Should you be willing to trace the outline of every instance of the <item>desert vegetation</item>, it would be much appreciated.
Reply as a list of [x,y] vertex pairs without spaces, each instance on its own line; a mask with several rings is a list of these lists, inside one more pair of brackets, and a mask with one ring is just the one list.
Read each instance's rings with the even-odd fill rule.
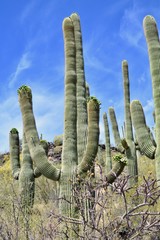
[[[18,130],[13,127],[9,133],[10,145],[10,154],[3,155],[0,170],[0,180],[1,184],[0,193],[0,239],[26,240],[33,239],[102,239],[106,240],[127,239],[160,239],[160,184],[159,137],[160,127],[159,114],[160,108],[159,104],[160,93],[159,89],[160,81],[159,69],[160,49],[158,33],[155,20],[152,16],[146,16],[144,20],[144,29],[149,52],[149,58],[153,84],[153,95],[155,107],[155,130],[154,135],[146,124],[143,108],[138,100],[130,101],[129,68],[126,59],[122,63],[125,122],[123,139],[121,139],[116,117],[116,109],[109,107],[109,113],[104,113],[105,144],[103,148],[99,143],[99,117],[101,104],[97,98],[90,95],[89,87],[85,79],[82,38],[80,17],[74,12],[70,17],[65,18],[63,22],[64,45],[65,51],[65,97],[64,130],[63,135],[54,137],[51,151],[47,142],[40,137],[36,127],[36,121],[33,110],[34,94],[29,86],[22,85],[18,90],[18,98],[22,115],[23,125],[23,133],[22,150],[20,147]],[[116,147],[116,152],[111,150],[108,116],[109,115]]]

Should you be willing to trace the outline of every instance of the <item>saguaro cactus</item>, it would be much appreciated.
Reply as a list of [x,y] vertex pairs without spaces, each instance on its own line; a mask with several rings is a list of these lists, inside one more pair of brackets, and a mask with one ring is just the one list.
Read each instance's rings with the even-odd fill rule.
[[118,126],[116,115],[113,107],[110,107],[109,109],[109,113],[110,121],[112,126],[112,130],[113,134],[116,147],[117,148],[119,152],[124,153],[124,149],[125,150],[123,146],[122,145],[119,131]]
[[[110,143],[110,137],[108,121],[107,115],[108,114],[104,113],[103,118],[104,122],[105,136],[106,154],[105,165],[105,170],[106,178],[108,183],[112,184],[115,180],[122,172],[127,163],[127,161],[125,157],[124,158],[121,154],[113,156],[113,162],[115,162],[112,168],[112,164],[111,148]],[[114,130],[116,129],[117,131],[118,124],[114,129]],[[116,121],[114,122],[117,123]],[[117,119],[113,119],[115,120]],[[116,133],[115,135],[117,135]]]
[[28,211],[31,206],[32,208],[34,201],[34,190],[35,184],[34,177],[35,179],[33,168],[33,164],[30,155],[27,143],[25,138],[25,134],[23,137],[22,150],[22,158],[21,167],[20,165],[20,161],[19,156],[20,158],[19,151],[19,135],[17,129],[13,128],[10,132],[10,156],[12,168],[12,172],[13,176],[16,180],[19,180],[19,188],[21,200],[21,203],[25,211]]
[[160,178],[160,100],[159,102],[160,96],[160,46],[158,32],[156,23],[155,19],[151,16],[146,16],[143,21],[144,31],[148,48],[150,68],[152,83],[153,98],[154,102],[155,114],[155,141],[152,139],[148,130],[145,119],[143,109],[139,101],[136,100],[132,102],[131,106],[131,110],[134,128],[135,128],[137,139],[140,147],[143,153],[150,158],[153,159],[155,158],[156,168],[156,174],[158,181]]
[[[84,178],[91,169],[93,168],[95,159],[97,154],[99,138],[99,116],[100,102],[94,97],[89,97],[88,102],[86,100],[86,95],[89,95],[86,90],[86,84],[84,76],[84,72],[82,48],[82,44],[79,15],[73,13],[71,17],[65,18],[63,22],[63,28],[65,48],[65,101],[64,124],[62,160],[61,170],[58,169],[48,161],[45,152],[40,143],[33,111],[32,102],[32,94],[31,89],[27,86],[23,86],[19,88],[18,93],[19,101],[22,114],[23,125],[25,134],[31,157],[39,171],[48,178],[60,182],[60,212],[65,215],[70,217],[74,217],[76,212],[73,200],[71,187],[77,175]],[[111,175],[115,175],[111,179],[112,182],[116,177],[116,173],[112,171]],[[88,120],[88,128],[86,133],[86,124]],[[86,142],[86,134],[87,136],[87,145]],[[70,202],[73,203],[71,206]]]
[[153,140],[150,135],[147,127],[144,113],[143,108],[140,102],[141,101],[135,100],[131,102],[131,113],[133,125],[136,133],[137,139],[141,152],[147,156],[148,158],[153,159],[155,158],[155,155],[156,147]]
[[129,77],[128,64],[126,60],[125,59],[122,63],[123,80],[124,94],[124,98],[125,116],[125,138],[122,142],[123,146],[125,149],[126,154],[127,158],[128,174],[132,177],[130,180],[130,184],[136,183],[138,180],[138,169],[137,162],[136,147],[133,136],[133,132],[132,125],[130,107],[130,88]]
[[[154,142],[150,136],[149,132],[148,132],[146,124],[142,107],[139,101],[133,101],[132,106],[132,116],[133,120],[134,120],[137,112],[139,112],[139,119],[138,123],[134,122],[134,126],[137,133],[138,140],[143,152],[151,159],[155,158],[156,162],[156,166],[157,178],[160,179],[160,158],[159,151],[160,127],[160,105],[159,101],[160,93],[160,69],[159,65],[160,61],[160,48],[158,32],[155,19],[151,16],[146,16],[143,22],[144,30],[148,48],[150,65],[150,68],[152,80],[152,85],[154,104],[155,109],[154,113],[155,121],[155,137],[156,147]],[[143,142],[143,147],[142,145]]]
[[[75,46],[75,57],[76,63],[75,61],[76,67],[75,69],[76,73],[76,81],[77,81],[76,85],[76,89],[77,93],[76,92],[77,106],[77,136],[78,134],[77,142],[77,146],[78,162],[79,164],[82,160],[86,145],[87,139],[87,106],[86,95],[88,91],[88,89],[86,85],[85,77],[84,62],[83,55],[82,36],[81,31],[80,20],[79,16],[75,13],[74,13],[70,16],[73,26],[73,31]],[[65,30],[64,33],[64,37],[66,37],[65,34]]]
[[143,26],[144,24],[144,30],[148,48],[149,57],[150,67],[152,82],[153,97],[154,101],[155,117],[155,138],[157,146],[156,149],[155,155],[156,165],[156,169],[157,179],[160,179],[160,144],[159,146],[160,140],[160,101],[159,103],[160,95],[160,48],[159,37],[156,23],[155,19],[151,16],[146,16],[144,19]]
[[19,138],[19,134],[17,129],[16,128],[12,128],[14,129],[11,129],[9,136],[10,148],[10,156],[11,162],[12,174],[14,178],[14,179],[18,180],[19,179],[20,167],[20,162],[19,157],[20,151]]
[[120,152],[124,153],[124,150],[127,158],[127,162],[128,174],[133,178],[130,178],[129,183],[131,186],[138,181],[138,171],[137,160],[136,149],[136,145],[134,141],[132,125],[130,107],[130,94],[129,79],[128,64],[126,60],[125,59],[122,63],[123,82],[124,96],[124,100],[125,118],[125,122],[124,135],[125,137],[122,141],[120,138],[119,129],[118,131],[118,126],[115,113],[113,108],[111,106],[109,109],[109,113],[112,126],[112,129],[116,145],[116,146]]
[[104,126],[105,136],[105,157],[106,157],[105,161],[106,159],[105,164],[105,173],[107,174],[112,168],[112,160],[111,156],[110,141],[110,136],[109,131],[108,120],[107,115],[105,112],[103,115]]

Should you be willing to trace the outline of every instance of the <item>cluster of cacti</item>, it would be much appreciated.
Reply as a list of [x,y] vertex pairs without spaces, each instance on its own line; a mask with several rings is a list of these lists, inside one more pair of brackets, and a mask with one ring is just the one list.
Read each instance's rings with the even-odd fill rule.
[[[78,175],[86,175],[88,170],[90,170],[93,165],[97,153],[99,137],[99,103],[97,99],[92,97],[86,102],[86,95],[89,91],[86,92],[86,83],[84,77],[84,71],[82,49],[82,44],[79,18],[77,14],[72,14],[70,18],[66,18],[63,23],[63,27],[65,44],[65,106],[63,143],[62,160],[61,170],[58,169],[48,161],[43,148],[39,143],[39,138],[36,127],[32,106],[32,96],[31,89],[26,86],[22,86],[18,91],[20,105],[22,114],[24,130],[31,156],[34,163],[42,174],[48,178],[59,181],[60,185],[60,196],[61,200],[60,209],[61,213],[71,216],[74,216],[74,211],[68,202],[72,200],[71,188],[72,180]],[[87,130],[87,120],[88,122],[88,133]],[[88,109],[88,115],[87,112],[87,107]]]
[[[72,184],[76,177],[84,178],[90,170],[94,170],[94,162],[98,151],[99,135],[99,116],[100,102],[94,97],[90,97],[89,88],[85,80],[83,55],[82,40],[79,15],[73,14],[69,17],[64,19],[63,24],[63,28],[65,47],[65,104],[64,123],[63,144],[61,169],[57,169],[52,163],[48,161],[46,153],[48,149],[46,142],[42,140],[40,145],[40,141],[36,126],[33,110],[32,101],[32,94],[31,89],[27,86],[23,86],[18,89],[18,96],[23,120],[24,138],[24,162],[24,166],[21,171],[20,169],[19,160],[12,160],[13,170],[13,175],[18,179],[19,171],[23,173],[21,179],[25,179],[27,173],[34,183],[35,174],[39,176],[41,174],[48,178],[59,182],[60,186],[60,212],[70,217],[75,216],[76,210],[74,204],[70,204],[72,202]],[[127,163],[120,158],[112,169],[106,165],[106,174],[108,183],[112,183],[121,172],[126,164]],[[32,178],[29,171],[24,169],[26,167],[32,169]],[[32,160],[36,168],[33,172]],[[110,145],[108,140],[107,146],[109,151]],[[11,158],[13,157],[12,148],[11,149]],[[34,188],[30,189],[31,193]]]
[[[107,182],[111,184],[112,183],[114,182],[116,178],[120,175],[127,163],[126,158],[119,154],[120,155],[115,155],[113,158],[113,160],[115,163],[112,168],[112,157],[111,153],[110,138],[109,128],[107,115],[105,112],[103,115],[104,126],[105,134],[105,158],[104,165],[103,167]],[[117,124],[116,129],[118,126]]]
[[136,145],[133,135],[130,107],[130,94],[128,65],[127,61],[125,59],[122,63],[123,80],[124,94],[124,100],[125,118],[124,137],[122,140],[120,137],[119,128],[118,130],[118,125],[115,112],[113,107],[109,107],[109,114],[115,143],[118,150],[120,152],[125,154],[127,158],[127,165],[128,173],[131,177],[129,181],[129,183],[131,186],[138,181],[138,169],[137,162]]
[[134,127],[135,130],[138,143],[141,150],[146,156],[152,159],[155,159],[157,180],[158,179],[159,181],[160,177],[160,122],[160,46],[158,33],[157,26],[155,20],[152,16],[146,16],[143,22],[145,35],[148,48],[150,67],[152,82],[152,83],[154,106],[155,112],[154,110],[155,124],[155,140],[154,142],[153,138],[148,130],[146,123],[145,117],[141,103],[137,100],[134,100],[131,104],[131,114]]

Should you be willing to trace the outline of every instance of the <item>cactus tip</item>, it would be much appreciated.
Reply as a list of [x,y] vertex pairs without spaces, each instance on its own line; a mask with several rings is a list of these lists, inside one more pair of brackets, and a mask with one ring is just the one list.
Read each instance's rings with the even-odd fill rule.
[[80,18],[78,14],[79,13],[73,12],[75,13],[72,13],[70,17],[72,18],[70,19],[76,20],[80,20]]
[[22,95],[25,96],[23,95],[28,96],[26,97],[32,99],[32,92],[30,87],[25,85],[22,85],[17,91],[17,92],[20,98]]
[[128,64],[127,60],[123,60],[122,62],[122,66],[128,66]]
[[88,96],[87,102],[93,101],[99,105],[100,107],[101,103],[95,96],[90,96],[89,98]]
[[16,128],[12,128],[10,131],[11,134],[18,134],[18,130]]
[[67,18],[64,18],[62,26],[63,26],[63,29],[64,31],[69,29],[73,29],[73,25],[72,21],[70,17],[65,17]]
[[143,25],[144,27],[149,24],[155,24],[156,26],[156,22],[154,17],[150,15],[148,15],[144,17],[143,21]]

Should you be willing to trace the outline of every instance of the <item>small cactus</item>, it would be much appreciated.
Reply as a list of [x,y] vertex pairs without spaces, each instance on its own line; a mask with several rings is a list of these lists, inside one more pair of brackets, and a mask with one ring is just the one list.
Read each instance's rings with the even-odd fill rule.
[[17,180],[19,180],[19,190],[21,199],[21,203],[24,210],[28,212],[29,208],[33,206],[34,200],[34,184],[35,186],[34,177],[34,173],[32,163],[32,159],[31,159],[27,143],[25,138],[25,134],[23,137],[22,150],[22,160],[21,165],[20,167],[20,162],[19,143],[19,134],[17,129],[13,128],[10,132],[10,155],[12,171],[13,177]]

